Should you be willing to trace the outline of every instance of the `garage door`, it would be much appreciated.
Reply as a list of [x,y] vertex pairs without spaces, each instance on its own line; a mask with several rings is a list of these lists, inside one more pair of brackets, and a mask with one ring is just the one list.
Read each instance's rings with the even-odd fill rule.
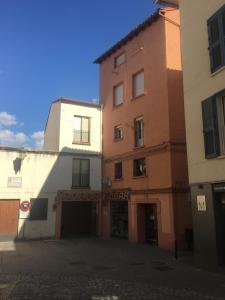
[[0,200],[0,240],[9,240],[14,239],[17,235],[18,219],[19,205],[19,201],[17,200]]
[[127,239],[128,237],[128,202],[126,201],[116,201],[111,203],[111,236],[114,237]]
[[65,201],[62,205],[62,209],[61,230],[61,236],[67,238],[76,236],[91,235],[96,235],[96,203],[92,202],[69,201]]

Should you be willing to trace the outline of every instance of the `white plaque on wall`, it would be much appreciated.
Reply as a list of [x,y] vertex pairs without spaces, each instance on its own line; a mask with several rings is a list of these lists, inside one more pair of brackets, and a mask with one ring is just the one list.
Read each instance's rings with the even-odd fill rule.
[[197,198],[197,205],[198,211],[206,211],[206,199],[205,195],[198,195]]
[[7,187],[22,187],[22,177],[8,177],[8,180]]

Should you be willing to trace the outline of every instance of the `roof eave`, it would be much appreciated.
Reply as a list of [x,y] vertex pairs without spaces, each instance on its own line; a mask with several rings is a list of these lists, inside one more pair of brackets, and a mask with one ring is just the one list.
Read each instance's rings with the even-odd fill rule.
[[93,62],[96,64],[100,64],[106,59],[126,44],[141,32],[144,30],[160,17],[159,11],[161,10],[159,9],[157,9],[151,16],[142,23],[140,24],[134,29],[128,33],[125,37],[120,40],[104,53],[100,56]]
[[153,0],[153,1],[155,4],[164,5],[175,8],[178,8],[179,6],[179,0]]

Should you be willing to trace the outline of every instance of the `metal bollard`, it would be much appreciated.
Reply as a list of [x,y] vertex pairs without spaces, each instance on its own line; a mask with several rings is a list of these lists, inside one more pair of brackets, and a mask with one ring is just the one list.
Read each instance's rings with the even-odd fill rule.
[[177,261],[178,258],[178,246],[177,241],[175,238],[174,245],[174,256]]

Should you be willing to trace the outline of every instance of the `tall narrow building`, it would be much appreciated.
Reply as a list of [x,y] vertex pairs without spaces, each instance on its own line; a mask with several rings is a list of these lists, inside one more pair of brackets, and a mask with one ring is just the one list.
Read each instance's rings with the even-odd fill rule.
[[103,124],[103,194],[101,219],[102,225],[101,234],[106,237],[112,237],[126,238],[134,242],[147,242],[166,249],[173,249],[176,240],[180,248],[187,248],[187,238],[190,234],[192,226],[191,217],[191,205],[189,199],[185,133],[180,43],[179,10],[170,8],[157,11],[97,59],[95,63],[100,64],[100,101],[102,106]]
[[158,0],[157,3],[179,7],[181,14],[181,28],[182,54],[184,81],[184,94],[187,146],[188,159],[189,179],[191,191],[194,233],[194,246],[195,261],[202,266],[209,268],[214,268],[220,265],[225,265],[225,155],[225,36],[225,4],[224,0],[190,0],[186,1],[180,0]]

